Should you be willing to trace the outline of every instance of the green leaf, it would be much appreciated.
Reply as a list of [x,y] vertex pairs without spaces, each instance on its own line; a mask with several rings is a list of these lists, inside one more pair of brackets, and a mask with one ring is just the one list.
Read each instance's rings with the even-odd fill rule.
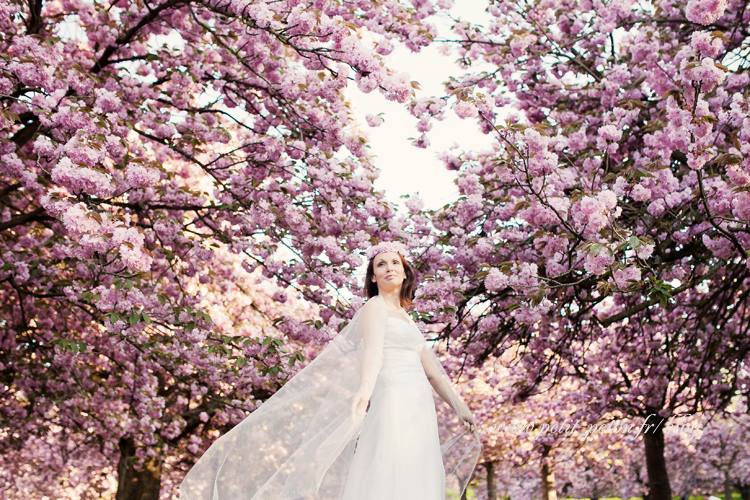
[[673,96],[678,97],[676,96],[681,96],[681,91],[677,89],[670,89],[663,94],[661,98],[662,100],[668,98],[669,96]]
[[635,175],[636,178],[645,177],[655,177],[651,173],[646,170],[642,168],[638,168]]
[[665,308],[668,304],[668,300],[672,297],[671,290],[673,290],[672,285],[656,279],[652,276],[649,276],[649,279],[653,285],[648,292],[648,295],[650,298],[658,300]]
[[489,270],[482,270],[475,274],[472,279],[478,279],[483,278],[489,274]]
[[131,314],[128,321],[131,326],[135,325],[140,319],[140,315],[138,314]]
[[628,238],[628,242],[633,249],[636,249],[643,245],[636,235],[631,235],[629,239]]
[[638,87],[639,86],[646,80],[646,76],[642,76],[632,83],[631,83],[629,87],[632,88]]
[[532,307],[536,307],[540,304],[544,297],[543,294],[539,293],[533,296],[531,302]]

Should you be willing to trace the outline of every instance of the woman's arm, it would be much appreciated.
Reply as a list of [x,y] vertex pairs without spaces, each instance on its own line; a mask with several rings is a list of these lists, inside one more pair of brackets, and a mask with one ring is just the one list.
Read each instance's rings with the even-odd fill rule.
[[361,368],[360,386],[352,401],[352,414],[364,414],[374,388],[375,382],[383,364],[384,356],[383,352],[385,321],[387,314],[385,310],[385,305],[382,300],[372,299],[363,306],[362,314],[358,320],[357,326],[360,338],[364,339],[364,349]]
[[452,406],[453,406],[452,400],[458,399],[449,384],[444,381],[438,369],[434,365],[427,351],[428,347],[426,344],[421,351],[421,362],[426,375],[430,383],[438,395],[447,403]]
[[429,382],[440,397],[454,409],[468,431],[473,432],[476,428],[475,420],[469,408],[466,404],[453,390],[449,381],[441,372],[439,368],[434,365],[435,361],[430,357],[429,347],[425,344],[421,352],[421,359],[422,365]]

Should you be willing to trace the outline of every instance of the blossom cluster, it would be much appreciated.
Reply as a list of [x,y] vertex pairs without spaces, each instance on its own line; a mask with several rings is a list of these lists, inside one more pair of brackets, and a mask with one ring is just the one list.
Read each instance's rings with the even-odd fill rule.
[[[735,390],[748,383],[745,329],[749,297],[737,291],[750,287],[750,196],[750,102],[746,93],[750,78],[743,60],[750,14],[742,0],[637,3],[629,0],[612,2],[493,2],[483,23],[457,22],[453,29],[453,51],[467,71],[449,78],[443,95],[421,99],[440,103],[497,140],[489,151],[450,151],[441,156],[446,168],[458,172],[459,199],[435,213],[430,265],[435,281],[447,280],[448,286],[429,285],[429,305],[444,303],[461,313],[459,322],[437,313],[433,318],[450,324],[444,329],[466,348],[460,353],[478,365],[511,352],[517,376],[507,384],[508,398],[522,401],[559,383],[581,384],[580,390],[565,395],[566,402],[585,403],[593,412],[624,411],[631,415],[657,411],[664,417],[687,408],[724,408]],[[649,464],[648,476],[666,478],[666,471]],[[670,499],[668,491],[652,492],[657,498]]]
[[372,184],[378,174],[343,91],[351,79],[362,92],[378,91],[388,100],[406,104],[416,89],[406,74],[391,67],[385,57],[396,43],[419,51],[437,34],[429,19],[435,9],[429,1],[405,9],[401,3],[194,1],[122,2],[62,1],[0,4],[1,58],[0,84],[0,318],[1,370],[12,371],[0,405],[1,442],[6,450],[27,450],[3,455],[0,496],[61,498],[85,490],[84,497],[113,496],[117,484],[130,484],[145,466],[162,472],[162,485],[179,484],[182,459],[200,454],[225,427],[233,425],[268,397],[346,321],[350,313],[329,290],[359,291],[355,272],[372,241],[393,239],[407,222],[394,218],[394,208]]

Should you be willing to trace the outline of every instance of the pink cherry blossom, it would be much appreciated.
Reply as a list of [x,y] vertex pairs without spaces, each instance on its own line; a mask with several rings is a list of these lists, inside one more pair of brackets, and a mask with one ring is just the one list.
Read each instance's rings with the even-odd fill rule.
[[618,287],[622,289],[626,289],[633,285],[633,282],[638,283],[641,279],[641,271],[638,267],[634,266],[630,266],[624,269],[620,269],[616,270],[613,274],[615,281]]
[[134,165],[128,165],[126,172],[126,178],[129,184],[133,187],[148,187],[154,185],[158,181],[160,176],[158,170],[148,168],[136,164]]
[[728,0],[689,0],[685,12],[686,16],[690,21],[701,24],[706,25],[712,24],[722,16],[729,5]]
[[723,44],[720,38],[711,36],[711,34],[704,32],[694,32],[691,36],[691,47],[703,57],[714,58],[720,53],[723,47]]
[[373,127],[377,127],[383,124],[384,120],[381,116],[373,115],[366,115],[366,120],[369,126]]
[[[750,14],[739,1],[659,3],[659,15],[634,1],[621,2],[518,5],[494,2],[482,23],[456,22],[452,55],[461,58],[467,70],[446,82],[444,94],[423,99],[459,106],[464,96],[472,95],[481,116],[481,131],[495,142],[486,151],[462,150],[446,152],[441,157],[447,168],[458,172],[457,184],[463,197],[432,216],[438,250],[430,249],[436,260],[431,269],[440,280],[460,281],[460,295],[432,284],[429,289],[466,315],[444,334],[465,341],[467,358],[475,357],[477,366],[505,353],[518,361],[518,385],[506,390],[525,401],[569,382],[582,385],[578,394],[566,396],[586,407],[581,413],[623,412],[645,418],[651,413],[664,417],[689,408],[710,413],[727,407],[731,394],[748,381],[745,374],[727,383],[720,375],[726,362],[739,371],[747,356],[730,354],[725,335],[737,335],[747,322],[745,298],[736,297],[727,279],[747,284],[748,202],[742,191],[750,182],[750,104],[743,92],[749,77],[724,58],[747,40],[739,31],[750,19]],[[665,467],[642,462],[642,448],[632,458],[642,485],[634,488],[646,488],[646,478],[661,478],[648,493],[650,497],[667,500],[687,483],[686,475],[668,475]],[[599,471],[586,479],[572,472],[566,476],[581,497],[600,497],[605,487],[612,495],[617,479]],[[536,283],[513,287],[520,263],[537,265]],[[731,297],[732,320],[709,303],[718,296]],[[644,440],[647,453],[670,457],[650,440]],[[714,350],[697,353],[685,334]],[[663,23],[686,15],[690,23]],[[488,338],[482,348],[467,339]],[[496,448],[486,461],[501,460]],[[438,314],[435,321],[454,321]],[[626,26],[620,36],[607,36]],[[532,468],[538,481],[538,461]],[[541,397],[541,405],[555,404]]]
[[640,184],[638,184],[633,187],[631,194],[632,198],[636,201],[642,202],[650,200],[651,196],[651,191],[647,188]]
[[68,157],[63,157],[57,164],[52,171],[52,180],[74,192],[78,192],[92,194],[101,197],[111,196],[115,192],[115,188],[112,184],[110,175],[93,169],[74,165]]
[[587,253],[584,262],[584,268],[589,272],[595,275],[601,275],[605,273],[610,265],[614,262],[614,255],[606,249],[602,249],[595,253]]
[[478,115],[478,111],[476,107],[473,103],[466,101],[458,101],[453,107],[455,112],[458,117],[463,119],[476,117]]
[[485,286],[488,291],[492,292],[500,290],[508,286],[510,281],[507,275],[501,272],[496,268],[492,268],[489,272],[485,279]]
[[[421,281],[415,313],[428,334],[446,349],[443,361],[486,426],[526,418],[637,421],[698,410],[716,418],[697,444],[662,433],[666,446],[642,436],[627,446],[593,434],[575,445],[550,435],[522,442],[487,436],[483,464],[495,462],[498,483],[512,499],[530,500],[539,487],[541,464],[552,467],[567,497],[645,496],[655,500],[718,491],[728,473],[738,485],[747,462],[737,443],[747,441],[718,419],[748,383],[747,296],[749,263],[750,103],[745,93],[750,77],[734,59],[746,42],[750,11],[738,0],[699,2],[489,2],[481,22],[457,20],[441,34],[431,20],[453,15],[448,0],[403,2],[195,2],[171,3],[19,2],[0,5],[3,53],[0,161],[0,249],[1,369],[10,376],[0,413],[5,432],[0,491],[12,498],[109,498],[145,470],[160,471],[155,494],[169,499],[189,463],[217,437],[257,408],[299,368],[294,352],[310,360],[348,318],[345,300],[361,305],[359,269],[374,241],[404,241]],[[414,146],[425,148],[449,108],[475,123],[492,145],[484,151],[455,146],[438,152],[439,161],[454,174],[459,196],[434,212],[412,197],[403,215],[373,184],[379,168],[360,126],[380,124],[377,118],[357,116],[346,98],[352,92],[372,92],[403,105],[415,119]],[[402,49],[417,51],[438,39],[448,67],[459,60],[440,94],[417,96],[411,78],[388,56]],[[483,498],[488,468],[482,464],[475,478],[478,498]],[[687,491],[697,477],[707,491]]]
[[[4,111],[0,119],[0,225],[0,312],[2,326],[0,370],[14,366],[0,412],[4,448],[0,492],[12,498],[133,498],[124,488],[155,470],[147,496],[171,498],[188,464],[222,433],[258,407],[327,342],[352,311],[338,300],[360,293],[356,269],[363,264],[362,252],[375,241],[400,237],[414,248],[419,240],[406,231],[430,234],[423,214],[416,230],[372,184],[378,172],[345,91],[350,80],[397,103],[410,102],[415,90],[406,68],[395,68],[382,56],[401,44],[417,51],[438,34],[430,23],[431,5],[404,10],[402,5],[249,2],[107,3],[65,1],[0,5],[3,55],[0,82]],[[424,112],[438,114],[446,103],[442,100],[427,104]]]

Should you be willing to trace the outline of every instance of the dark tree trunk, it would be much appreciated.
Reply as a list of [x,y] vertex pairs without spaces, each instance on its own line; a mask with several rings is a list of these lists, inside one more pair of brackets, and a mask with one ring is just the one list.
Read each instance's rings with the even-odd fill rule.
[[725,500],[732,500],[732,486],[730,478],[729,473],[728,471],[725,471],[724,476],[724,488]]
[[648,480],[649,492],[648,496],[649,500],[672,500],[672,496],[664,454],[664,435],[661,427],[654,430],[650,429],[644,433],[644,439]]
[[497,480],[495,470],[495,462],[486,462],[485,465],[487,472],[487,496],[488,500],[497,500]]
[[135,468],[135,446],[132,438],[120,440],[119,446],[120,450],[120,458],[118,464],[118,487],[115,500],[159,500],[161,484],[162,461],[158,458],[147,459],[141,469]]
[[545,447],[542,453],[541,468],[542,496],[542,500],[557,500],[553,463],[552,464],[552,459],[549,455],[550,447]]
[[750,500],[750,485],[746,485],[742,484],[744,485],[739,485],[740,494],[742,500]]

